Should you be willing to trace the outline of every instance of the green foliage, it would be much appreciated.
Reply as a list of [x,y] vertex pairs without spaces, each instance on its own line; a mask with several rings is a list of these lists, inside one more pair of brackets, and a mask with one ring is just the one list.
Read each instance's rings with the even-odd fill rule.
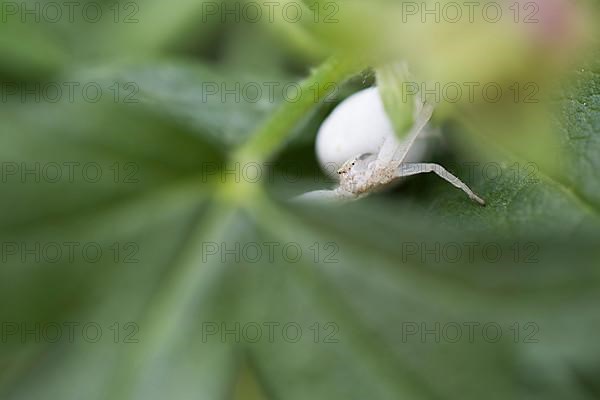
[[[0,320],[4,334],[12,322],[36,330],[36,324],[97,323],[104,333],[96,344],[77,334],[71,344],[65,335],[56,343],[18,334],[3,336],[0,345],[0,398],[12,400],[147,399],[484,399],[589,399],[598,397],[600,306],[599,234],[600,192],[600,70],[591,64],[578,70],[558,102],[556,130],[561,169],[530,161],[484,132],[468,133],[468,123],[442,126],[447,143],[430,156],[467,181],[489,204],[484,209],[471,203],[465,196],[434,176],[413,177],[403,186],[345,206],[309,206],[289,203],[289,195],[328,185],[307,175],[315,169],[312,140],[292,142],[291,135],[312,139],[324,113],[308,90],[298,102],[223,102],[217,97],[203,98],[204,83],[290,81],[295,75],[280,57],[272,59],[273,70],[287,71],[273,78],[220,61],[210,63],[193,57],[191,52],[177,56],[164,54],[159,48],[182,32],[197,5],[184,1],[177,10],[163,2],[152,2],[147,12],[163,25],[133,25],[127,38],[138,51],[132,61],[101,48],[94,67],[82,54],[67,62],[63,55],[41,58],[38,48],[53,52],[53,47],[27,39],[23,45],[36,48],[12,59],[18,69],[2,64],[8,78],[23,71],[29,81],[95,81],[103,87],[134,82],[138,88],[134,103],[112,102],[112,91],[102,102],[39,102],[11,97],[0,110],[0,153],[3,164],[1,207]],[[254,243],[294,243],[304,254],[294,263],[277,251],[273,262],[265,254],[256,262],[207,252],[207,243],[229,249]],[[368,66],[359,58],[341,56],[324,62],[299,85],[305,89],[316,83],[342,85]],[[28,253],[11,253],[10,243],[22,248],[75,242],[99,244],[104,256],[92,263],[77,250],[73,261],[65,253],[55,263]],[[77,163],[73,178],[50,182],[8,174],[7,166]],[[273,161],[276,179],[253,183],[229,172],[237,163]],[[257,324],[264,328],[259,342],[207,334],[207,325],[230,328]],[[263,323],[296,324],[303,330],[298,341],[285,340],[278,327],[273,341],[269,341]],[[461,325],[463,338],[453,343],[441,330],[422,339],[421,323],[429,329]],[[280,178],[290,164],[305,172],[298,183]],[[103,174],[92,182],[81,170],[86,163],[95,163]],[[498,341],[488,340],[483,327],[491,323],[502,327]],[[331,93],[322,86],[315,94],[320,101]],[[470,341],[465,323],[477,323]],[[457,261],[450,261],[456,247],[463,253]],[[416,325],[420,333],[408,334]],[[16,46],[12,35],[7,46]]]

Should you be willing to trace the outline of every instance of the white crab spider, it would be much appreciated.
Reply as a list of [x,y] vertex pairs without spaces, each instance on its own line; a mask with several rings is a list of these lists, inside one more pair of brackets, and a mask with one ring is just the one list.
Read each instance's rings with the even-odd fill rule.
[[[401,178],[422,173],[433,172],[467,194],[469,198],[481,205],[485,205],[485,201],[478,196],[463,182],[440,165],[431,163],[411,162],[421,160],[425,153],[419,147],[418,139],[422,134],[430,119],[434,109],[433,105],[418,101],[415,112],[415,122],[403,141],[399,142],[395,136],[390,122],[385,113],[377,88],[370,88],[356,94],[343,102],[322,125],[317,138],[317,154],[322,166],[340,165],[340,155],[345,160],[337,170],[340,185],[332,190],[322,190],[309,192],[297,197],[298,201],[323,200],[356,200],[385,187]],[[371,131],[367,134],[360,131],[368,126],[375,127],[375,132]],[[349,157],[347,151],[355,151],[355,156]]]

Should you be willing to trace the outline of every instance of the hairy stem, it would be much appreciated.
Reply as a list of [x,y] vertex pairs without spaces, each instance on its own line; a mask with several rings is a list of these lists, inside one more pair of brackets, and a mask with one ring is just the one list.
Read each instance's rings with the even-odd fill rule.
[[315,70],[312,75],[300,84],[300,95],[298,101],[284,103],[266,123],[262,125],[240,149],[233,154],[236,161],[251,162],[262,162],[272,157],[274,153],[278,151],[297,123],[321,100],[335,90],[336,86],[361,70],[365,65],[357,61],[355,56],[353,59],[332,57]]

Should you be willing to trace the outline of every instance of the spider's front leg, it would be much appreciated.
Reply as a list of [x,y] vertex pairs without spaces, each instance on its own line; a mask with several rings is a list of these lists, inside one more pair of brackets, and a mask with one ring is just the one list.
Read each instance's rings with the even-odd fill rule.
[[485,201],[476,194],[464,183],[460,179],[449,172],[439,164],[429,163],[408,163],[404,164],[400,164],[397,168],[394,177],[398,178],[410,176],[422,173],[428,173],[433,172],[443,179],[460,189],[467,194],[469,198],[483,206],[485,206]]

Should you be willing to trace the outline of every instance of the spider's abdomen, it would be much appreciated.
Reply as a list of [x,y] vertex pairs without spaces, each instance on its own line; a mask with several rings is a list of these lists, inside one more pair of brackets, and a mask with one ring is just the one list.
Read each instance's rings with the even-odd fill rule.
[[[400,143],[396,136],[392,123],[386,113],[377,87],[373,87],[361,91],[351,96],[344,101],[328,116],[319,129],[316,142],[316,151],[319,162],[323,170],[332,177],[339,178],[337,172],[343,165],[347,161],[358,155],[369,153],[377,156],[383,144],[395,147]],[[422,160],[426,149],[426,143],[418,141],[413,145],[406,160],[416,162]]]

